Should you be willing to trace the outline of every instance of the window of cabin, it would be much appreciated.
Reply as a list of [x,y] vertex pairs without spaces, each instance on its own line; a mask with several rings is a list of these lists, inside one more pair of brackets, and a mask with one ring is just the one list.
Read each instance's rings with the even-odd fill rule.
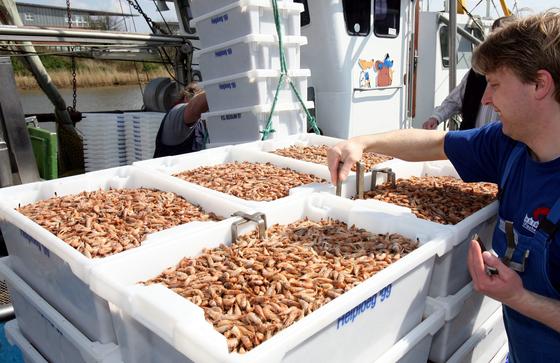
[[343,10],[347,33],[353,36],[366,36],[370,34],[371,28],[370,24],[371,20],[371,0],[342,0]]
[[[471,61],[473,49],[473,44],[468,40],[463,37],[459,34],[457,34],[456,43],[458,45],[457,54],[457,69],[467,69],[471,68]],[[448,25],[442,25],[439,31],[440,43],[440,47],[442,60],[442,66],[445,68],[449,68],[449,56],[448,29]]]
[[400,28],[400,4],[401,0],[374,0],[374,33],[377,37],[394,38],[398,36]]

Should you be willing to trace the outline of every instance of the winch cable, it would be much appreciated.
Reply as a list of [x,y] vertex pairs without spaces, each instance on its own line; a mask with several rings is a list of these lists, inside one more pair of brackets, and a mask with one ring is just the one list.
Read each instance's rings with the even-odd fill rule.
[[499,16],[500,13],[494,2],[494,0],[491,0],[491,2],[496,12],[496,14],[498,14]]
[[[149,82],[150,80],[149,74],[146,69],[147,68],[143,67],[144,72],[146,77],[146,81]],[[134,32],[137,32],[137,29],[134,17],[131,17],[132,22],[134,30]],[[132,2],[128,1],[129,11],[130,14],[132,14],[132,8],[131,3]],[[143,94],[143,89],[142,91],[142,96]]]
[[[72,80],[72,88],[73,94],[72,105],[67,108],[74,112],[76,111],[77,101],[77,90],[76,67],[76,60],[74,56],[71,57]],[[68,29],[72,29],[72,16],[71,11],[70,0],[66,0],[67,10]],[[70,49],[73,54],[74,51],[74,47],[71,45]]]
[[168,34],[172,34],[171,28],[170,27],[165,18],[164,18],[162,13],[158,6],[157,7],[156,0],[153,0],[154,5],[156,6],[156,10],[157,10],[161,18],[167,29],[168,33]]
[[[155,28],[162,34],[166,34],[159,25],[154,22],[142,9],[137,0],[127,0],[130,6],[132,6],[144,19],[148,25],[151,31],[155,34]],[[173,64],[169,55],[163,46],[160,51],[160,48],[156,48],[164,64],[164,67],[171,78],[180,85],[185,86],[185,84],[177,79],[168,68],[166,64]],[[162,51],[166,55],[167,61],[163,58]]]
[[277,103],[280,90],[286,80],[288,81],[291,89],[296,96],[302,108],[306,114],[307,120],[316,134],[321,134],[315,119],[308,110],[297,89],[288,75],[288,71],[286,63],[285,55],[282,38],[280,18],[278,9],[277,0],[272,0],[273,13],[278,40],[280,60],[280,76],[271,108],[270,112],[268,116],[266,125],[263,131],[259,132],[263,134],[262,140],[268,139],[269,135],[275,131],[272,127],[272,117]]
[[[136,75],[137,76],[137,80],[140,92],[143,98],[143,90],[142,86],[141,81],[137,67],[137,62],[133,60],[133,64]],[[121,0],[118,0],[121,11],[122,16],[124,25],[125,31],[128,32],[128,27],[124,13],[124,11]]]

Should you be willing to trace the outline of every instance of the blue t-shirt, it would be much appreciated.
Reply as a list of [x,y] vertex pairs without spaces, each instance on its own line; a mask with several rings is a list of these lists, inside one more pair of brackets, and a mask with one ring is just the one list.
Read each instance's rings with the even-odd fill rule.
[[[528,236],[533,236],[538,225],[540,217],[548,214],[549,210],[560,197],[560,158],[547,162],[538,162],[532,159],[526,146],[519,161],[512,169],[505,187],[501,194],[499,207],[502,218],[513,221],[514,226],[518,233]],[[493,122],[481,128],[464,131],[452,131],[446,135],[444,145],[445,153],[457,170],[463,180],[469,182],[487,181],[499,184],[510,153],[517,143],[502,133],[502,124],[498,122]],[[555,236],[549,250],[549,276],[553,285],[560,291],[560,231]]]

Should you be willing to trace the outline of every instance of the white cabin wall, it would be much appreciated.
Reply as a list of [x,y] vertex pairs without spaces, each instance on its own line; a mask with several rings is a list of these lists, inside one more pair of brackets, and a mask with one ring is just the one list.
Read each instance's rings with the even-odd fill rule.
[[[373,10],[370,22],[371,30],[369,36],[352,36],[347,34],[342,4],[342,0],[308,0],[311,23],[302,28],[302,35],[308,36],[308,45],[302,48],[302,67],[311,69],[311,85],[315,87],[315,102],[318,125],[326,135],[343,138],[401,128],[404,124],[406,100],[406,88],[402,79],[407,69],[408,13],[413,3],[408,0],[401,0],[400,29],[397,38],[380,38],[375,35],[373,29]],[[392,86],[399,86],[399,89],[369,90],[365,92],[353,91],[359,87],[360,68],[358,64],[359,59],[383,60],[388,52],[393,62]],[[376,74],[372,74],[372,84]]]

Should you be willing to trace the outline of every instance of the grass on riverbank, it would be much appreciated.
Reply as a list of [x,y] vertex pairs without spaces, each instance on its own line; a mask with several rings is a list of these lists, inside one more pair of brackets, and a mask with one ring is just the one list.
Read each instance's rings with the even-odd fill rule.
[[[118,61],[100,61],[88,59],[76,59],[77,66],[76,79],[78,87],[91,87],[117,85],[137,84],[139,80],[143,85],[156,77],[170,77],[163,65],[150,63],[116,62]],[[63,88],[72,87],[72,81],[71,62],[70,58],[65,57],[47,56],[41,58],[46,69],[54,84],[59,88]],[[39,88],[35,79],[19,60],[12,58],[16,80],[16,84],[19,89],[30,89]]]

